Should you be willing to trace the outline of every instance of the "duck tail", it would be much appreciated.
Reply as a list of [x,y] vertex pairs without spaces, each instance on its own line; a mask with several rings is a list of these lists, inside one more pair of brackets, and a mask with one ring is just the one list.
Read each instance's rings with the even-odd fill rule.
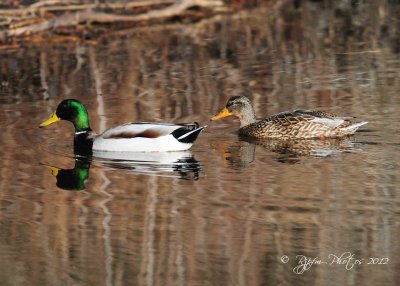
[[350,125],[346,127],[342,128],[342,132],[343,131],[348,134],[351,135],[349,134],[354,134],[358,129],[359,128],[364,125],[368,123],[367,121],[363,121],[365,122],[361,122]]
[[191,130],[187,128],[180,128],[171,133],[179,142],[184,143],[192,143],[195,141],[202,130],[208,126],[203,126],[201,127],[196,128],[192,130]]

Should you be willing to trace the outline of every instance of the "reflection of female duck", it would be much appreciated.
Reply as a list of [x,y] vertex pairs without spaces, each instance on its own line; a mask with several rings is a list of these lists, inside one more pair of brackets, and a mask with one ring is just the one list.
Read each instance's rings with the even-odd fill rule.
[[304,156],[325,157],[334,156],[343,153],[350,152],[348,153],[359,151],[356,147],[355,143],[348,140],[338,140],[334,139],[324,140],[284,140],[262,139],[251,139],[254,143],[267,149],[273,152],[284,155],[300,156]]
[[[244,168],[254,161],[255,157],[256,145],[277,154],[274,158],[275,161],[282,163],[294,163],[299,162],[302,156],[325,157],[335,156],[344,153],[351,153],[360,151],[355,143],[348,140],[285,140],[263,139],[257,139],[245,137],[241,137],[241,140],[230,145],[222,150],[223,156],[230,164],[234,168]],[[222,146],[224,144],[219,143],[218,146]]]
[[66,120],[72,122],[75,128],[74,147],[75,154],[84,155],[91,155],[93,151],[120,151],[127,152],[132,151],[136,152],[157,151],[177,151],[189,149],[197,137],[204,127],[199,127],[197,123],[189,124],[144,123],[129,123],[106,130],[102,135],[96,135],[90,128],[88,116],[86,109],[78,100],[68,99],[61,102],[58,106],[52,117],[40,124],[40,128],[61,120]]
[[339,117],[319,111],[309,111],[299,110],[283,112],[258,121],[256,119],[254,111],[248,98],[241,96],[230,97],[225,108],[210,120],[215,120],[232,115],[239,117],[241,126],[240,125],[239,134],[255,138],[287,139],[338,138],[349,136],[355,133],[360,126],[367,124],[367,122],[353,123],[349,120],[353,117]]

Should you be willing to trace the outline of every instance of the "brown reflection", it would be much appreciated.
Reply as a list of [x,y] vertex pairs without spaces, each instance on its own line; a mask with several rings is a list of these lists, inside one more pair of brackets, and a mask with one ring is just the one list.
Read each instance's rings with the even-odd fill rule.
[[[261,285],[345,285],[350,281],[356,285],[397,285],[399,280],[400,235],[399,220],[399,136],[398,127],[400,80],[398,5],[390,4],[395,1],[296,1],[298,8],[290,1],[271,1],[272,7],[259,0],[260,7],[214,18],[191,25],[158,26],[122,32],[104,37],[94,45],[82,42],[61,44],[29,45],[17,51],[0,51],[0,146],[0,285],[6,285]],[[72,165],[71,126],[66,124],[37,133],[37,123],[52,112],[61,99],[74,97],[87,104],[93,129],[100,131],[129,121],[204,122],[222,106],[230,96],[243,94],[250,97],[260,118],[286,110],[318,108],[344,115],[351,114],[370,121],[371,132],[359,134],[364,140],[380,144],[361,146],[364,151],[360,154],[315,159],[315,155],[297,154],[287,146],[240,141],[230,127],[206,130],[192,148],[199,162],[176,166],[150,174],[154,170],[151,164],[139,164],[144,172],[118,166],[119,160],[103,167],[101,158],[92,161],[84,192],[51,192],[56,180],[50,176],[51,170],[36,163],[41,162],[62,166]],[[297,254],[325,258],[331,253],[339,254],[344,251],[355,251],[358,257],[390,257],[389,265],[364,266],[348,271],[339,266],[332,267],[316,266],[299,276],[292,272]],[[181,174],[172,168],[181,168],[189,180],[181,180]],[[286,265],[280,261],[282,254],[292,259]],[[200,180],[194,180],[200,164]],[[336,150],[336,145],[320,147]]]
[[238,141],[233,143],[224,142],[213,143],[214,146],[218,146],[217,150],[232,167],[237,168],[245,168],[256,159],[256,146],[274,153],[273,159],[277,162],[291,164],[300,162],[302,157],[311,156],[317,158],[336,156],[346,153],[353,153],[362,151],[361,147],[362,145],[349,139],[333,140],[282,140],[260,139],[241,137]]
[[237,142],[221,141],[215,142],[211,145],[217,152],[217,153],[221,154],[224,159],[234,168],[240,169],[246,167],[255,160],[256,143],[250,141],[238,140]]

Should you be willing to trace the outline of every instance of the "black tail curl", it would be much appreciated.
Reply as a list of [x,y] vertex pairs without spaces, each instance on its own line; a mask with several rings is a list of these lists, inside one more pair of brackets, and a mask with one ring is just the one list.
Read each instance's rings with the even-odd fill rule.
[[197,138],[200,133],[206,126],[198,127],[198,124],[196,124],[194,128],[182,127],[177,129],[171,133],[179,142],[184,143],[193,143]]

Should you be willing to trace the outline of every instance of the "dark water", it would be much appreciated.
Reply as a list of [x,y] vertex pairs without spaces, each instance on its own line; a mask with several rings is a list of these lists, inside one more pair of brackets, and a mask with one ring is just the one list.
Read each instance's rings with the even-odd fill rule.
[[[371,4],[354,1],[336,1],[334,5],[316,1],[286,2],[216,17],[195,24],[158,26],[113,34],[90,43],[47,43],[31,44],[17,50],[3,50],[0,54],[1,91],[0,96],[0,166],[0,285],[398,285],[400,260],[400,198],[399,194],[400,110],[400,45],[399,6],[378,1]],[[100,132],[115,125],[131,121],[199,122],[210,125],[189,152],[135,158],[75,160],[72,151],[72,126],[65,121],[44,129],[37,129],[38,124],[49,116],[61,100],[66,98],[77,98],[87,106],[93,130]],[[242,140],[235,134],[238,124],[237,120],[229,119],[214,123],[207,122],[225,103],[231,95],[250,96],[259,117],[291,109],[314,108],[357,117],[370,122],[354,138],[342,141],[293,142],[289,144],[275,141],[254,142]],[[304,255],[321,263],[302,270],[297,255]]]

